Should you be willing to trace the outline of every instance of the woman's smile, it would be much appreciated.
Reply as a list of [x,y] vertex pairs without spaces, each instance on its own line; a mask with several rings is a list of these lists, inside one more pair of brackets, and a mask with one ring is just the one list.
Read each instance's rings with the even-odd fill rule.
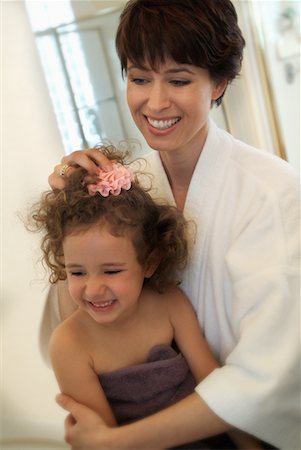
[[168,119],[160,118],[157,119],[149,117],[150,116],[145,116],[147,120],[151,127],[155,128],[157,130],[165,130],[170,129],[182,119],[179,117],[172,118]]
[[211,80],[207,71],[199,67],[187,64],[179,64],[168,58],[156,71],[146,64],[143,68],[135,66],[129,62],[128,66],[127,99],[133,119],[150,147],[159,151],[188,150],[194,153],[197,149],[200,153],[208,131],[208,116],[213,100],[219,96],[225,85],[217,85]]

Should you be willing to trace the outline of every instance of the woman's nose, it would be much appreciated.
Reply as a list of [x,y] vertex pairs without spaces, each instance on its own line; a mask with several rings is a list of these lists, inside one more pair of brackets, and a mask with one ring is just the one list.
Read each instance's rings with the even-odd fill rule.
[[158,83],[154,83],[150,89],[149,94],[148,103],[148,107],[149,107],[151,111],[156,112],[162,111],[170,106],[170,101],[167,88],[162,84]]

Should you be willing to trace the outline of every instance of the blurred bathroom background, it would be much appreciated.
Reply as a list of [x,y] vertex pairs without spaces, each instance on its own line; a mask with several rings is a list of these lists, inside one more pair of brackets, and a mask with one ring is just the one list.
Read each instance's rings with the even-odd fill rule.
[[[52,449],[65,449],[63,424],[65,413],[53,401],[58,389],[51,369],[41,357],[39,346],[40,323],[48,290],[47,278],[39,262],[39,238],[27,232],[20,218],[37,198],[40,192],[48,188],[47,177],[65,153],[108,140],[116,144],[125,139],[132,139],[133,149],[141,154],[148,149],[129,115],[125,99],[125,88],[114,46],[114,38],[119,15],[125,0],[75,0],[1,0],[1,149],[2,153],[1,240],[1,351],[0,446],[1,450]],[[300,2],[281,0],[234,0],[247,44],[242,74],[228,89],[222,107],[212,111],[213,120],[237,137],[268,152],[275,153],[300,170]]]

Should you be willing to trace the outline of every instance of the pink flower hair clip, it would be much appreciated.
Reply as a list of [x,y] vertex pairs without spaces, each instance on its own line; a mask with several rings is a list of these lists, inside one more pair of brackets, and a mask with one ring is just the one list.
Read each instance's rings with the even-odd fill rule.
[[129,190],[134,179],[133,173],[127,168],[121,164],[113,161],[113,169],[110,171],[105,171],[99,168],[98,179],[100,180],[93,184],[88,185],[88,191],[90,195],[95,195],[98,191],[103,197],[107,197],[111,194],[115,196],[119,195],[122,189]]

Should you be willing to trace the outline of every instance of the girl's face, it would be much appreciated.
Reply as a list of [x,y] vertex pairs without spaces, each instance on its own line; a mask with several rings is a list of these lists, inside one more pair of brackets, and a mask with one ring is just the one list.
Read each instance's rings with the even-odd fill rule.
[[156,72],[149,67],[143,68],[136,66],[129,61],[127,71],[127,98],[129,107],[135,123],[144,136],[149,146],[159,151],[185,151],[193,149],[200,151],[207,135],[208,127],[208,118],[212,100],[219,98],[226,86],[226,82],[218,84],[213,82],[210,78],[207,70],[188,64],[179,64],[168,58]]
[[144,278],[152,275],[138,263],[135,250],[131,240],[126,237],[115,237],[108,231],[107,227],[97,224],[81,232],[67,235],[63,242],[63,247],[69,292],[76,304],[90,315],[97,322],[103,324],[111,324],[117,322],[123,322],[131,318],[137,307],[143,284]]

